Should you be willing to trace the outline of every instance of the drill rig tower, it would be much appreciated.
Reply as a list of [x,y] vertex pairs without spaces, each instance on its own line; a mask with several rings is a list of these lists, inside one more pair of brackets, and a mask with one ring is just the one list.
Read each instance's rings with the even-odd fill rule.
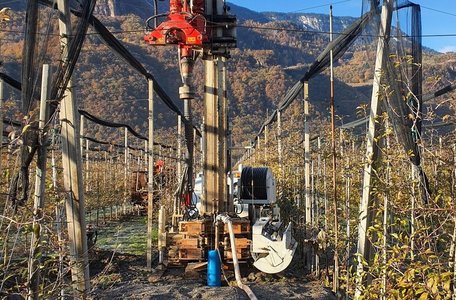
[[[152,45],[177,45],[182,82],[179,92],[180,97],[184,102],[184,116],[186,147],[186,183],[183,201],[189,206],[191,202],[193,190],[192,180],[193,176],[193,137],[191,105],[191,100],[195,98],[191,81],[194,63],[198,57],[202,56],[205,68],[204,119],[205,123],[203,129],[205,161],[203,174],[205,190],[199,214],[213,214],[217,212],[225,212],[229,206],[227,202],[226,174],[228,170],[227,163],[227,145],[226,141],[227,129],[226,73],[225,62],[229,55],[229,49],[236,47],[236,41],[235,30],[236,18],[227,13],[228,8],[223,0],[170,0],[170,13],[153,16],[147,20],[147,26],[153,30],[143,38]],[[167,19],[155,28],[151,26],[150,22],[166,15]]]
[[[256,268],[268,273],[275,273],[284,270],[290,263],[297,245],[291,234],[291,224],[283,229],[279,211],[275,203],[275,183],[269,168],[247,168],[242,173],[240,180],[240,193],[236,198],[239,204],[249,206],[249,218],[243,218],[234,213],[233,197],[228,195],[229,149],[227,144],[228,126],[228,108],[226,90],[226,64],[230,49],[236,47],[236,17],[228,14],[229,9],[223,0],[170,0],[170,11],[166,14],[158,14],[149,18],[146,23],[151,30],[143,39],[152,45],[176,45],[178,49],[179,65],[183,85],[179,89],[180,98],[184,101],[184,115],[186,150],[186,165],[183,178],[182,192],[173,216],[174,232],[170,233],[166,240],[168,252],[168,262],[180,264],[193,261],[206,261],[208,249],[218,249],[224,262],[231,261],[236,265],[238,260],[254,259]],[[191,103],[194,96],[192,81],[193,66],[198,57],[203,58],[205,78],[204,86],[203,145],[203,182],[200,205],[197,210],[193,201],[193,133]],[[149,23],[165,16],[165,22],[153,26]]]

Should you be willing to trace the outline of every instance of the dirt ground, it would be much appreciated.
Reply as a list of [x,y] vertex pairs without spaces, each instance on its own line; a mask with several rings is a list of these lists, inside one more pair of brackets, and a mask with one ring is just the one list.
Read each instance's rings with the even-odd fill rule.
[[[228,286],[227,281],[222,281],[222,287],[216,288],[206,287],[206,271],[185,273],[183,268],[168,268],[163,271],[147,271],[144,257],[140,256],[119,253],[115,254],[109,251],[97,251],[93,256],[91,264],[92,285],[93,289],[92,295],[93,299],[102,300],[127,299],[208,299],[212,300],[249,299],[240,288]],[[252,290],[259,299],[312,299],[331,300],[336,298],[329,289],[323,287],[319,281],[310,279],[304,275],[299,275],[299,269],[291,270],[282,275],[266,275],[256,271],[251,267],[245,265],[240,269],[245,282]],[[227,270],[226,275],[231,284],[234,285],[234,273]]]

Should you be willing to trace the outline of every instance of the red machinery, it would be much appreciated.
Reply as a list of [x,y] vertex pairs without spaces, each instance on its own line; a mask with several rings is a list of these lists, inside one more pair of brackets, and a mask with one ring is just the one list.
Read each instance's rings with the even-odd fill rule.
[[205,1],[203,0],[184,1],[180,0],[170,0],[170,11],[165,22],[163,22],[151,32],[144,37],[145,41],[152,45],[161,45],[178,44],[182,57],[186,57],[192,55],[190,50],[196,47],[201,48],[207,40],[206,27],[206,20],[203,14],[204,10]]
[[[153,30],[144,36],[144,40],[152,45],[178,45],[182,57],[187,57],[192,55],[192,49],[202,49],[203,47],[214,54],[228,55],[227,49],[236,47],[236,35],[235,31],[236,17],[227,13],[230,8],[223,4],[216,7],[205,2],[207,0],[169,0],[170,5],[170,9],[169,13],[163,14],[158,14],[149,18],[147,22],[147,28]],[[158,26],[150,26],[150,22],[164,16],[168,18]]]

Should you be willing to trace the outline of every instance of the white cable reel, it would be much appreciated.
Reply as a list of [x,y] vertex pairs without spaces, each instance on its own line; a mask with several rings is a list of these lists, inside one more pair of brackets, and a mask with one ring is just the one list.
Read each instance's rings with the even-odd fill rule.
[[[254,220],[254,216],[249,216],[254,223],[252,229],[252,235],[251,254],[254,260],[253,265],[259,270],[265,273],[272,274],[278,273],[285,270],[290,264],[297,247],[297,242],[292,236],[292,228],[290,222],[283,232],[281,231],[282,223],[280,220],[280,211],[276,208],[272,208],[272,216],[258,218]],[[276,201],[276,194],[275,181],[270,168],[258,168],[246,167],[242,170],[239,202],[245,204],[253,205],[255,207],[273,206]]]

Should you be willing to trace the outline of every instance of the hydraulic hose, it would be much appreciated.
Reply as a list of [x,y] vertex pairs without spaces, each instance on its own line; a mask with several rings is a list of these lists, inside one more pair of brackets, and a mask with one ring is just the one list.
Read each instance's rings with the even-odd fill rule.
[[184,99],[184,110],[185,126],[184,126],[186,145],[187,148],[185,160],[188,168],[187,170],[188,174],[187,179],[187,193],[193,193],[193,186],[192,182],[193,178],[193,162],[194,138],[191,113],[191,108],[190,99]]
[[247,295],[251,300],[257,300],[257,298],[253,292],[248,286],[243,284],[241,278],[238,260],[237,257],[237,253],[235,243],[235,239],[233,227],[232,222],[230,217],[226,215],[218,215],[216,218],[216,222],[221,221],[226,224],[227,224],[229,233],[231,247],[233,263],[235,273],[235,277],[238,287],[242,289]]
[[190,194],[190,200],[193,193],[193,163],[194,141],[194,137],[192,121],[191,99],[195,98],[191,84],[192,74],[194,61],[191,57],[192,50],[184,47],[179,49],[179,63],[183,86],[179,87],[179,96],[184,102],[184,125],[186,149],[185,161],[187,168],[187,175],[186,192]]

